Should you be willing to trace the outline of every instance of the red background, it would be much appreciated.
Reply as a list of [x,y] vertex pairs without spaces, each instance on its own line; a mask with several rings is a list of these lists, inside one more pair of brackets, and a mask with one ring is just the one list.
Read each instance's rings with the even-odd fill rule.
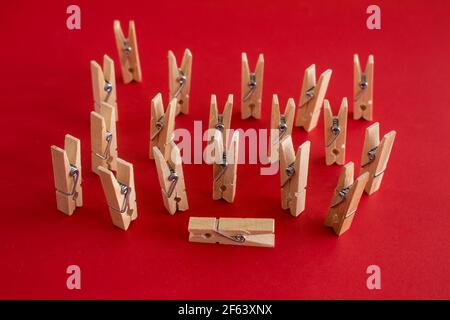
[[[41,2],[10,1],[1,3],[2,63],[1,91],[2,209],[0,245],[0,298],[148,298],[152,299],[243,298],[299,299],[304,298],[360,298],[364,299],[397,298],[450,298],[450,251],[449,188],[450,94],[448,83],[450,44],[448,40],[450,4],[446,1],[377,1],[382,13],[382,29],[370,31],[366,27],[368,1],[157,1],[73,1],[81,7],[81,30],[66,29],[66,8],[72,1]],[[395,128],[397,137],[381,190],[372,196],[363,196],[352,228],[340,238],[322,225],[341,167],[327,167],[324,163],[322,114],[318,127],[308,134],[296,127],[293,134],[295,147],[307,139],[312,143],[306,211],[296,220],[280,208],[279,176],[259,176],[260,165],[239,166],[237,194],[234,204],[211,200],[212,168],[205,164],[184,166],[190,210],[171,217],[164,209],[154,163],[148,159],[150,100],[156,93],[162,92],[166,103],[168,94],[167,50],[173,49],[179,61],[186,46],[194,55],[190,115],[177,117],[176,127],[193,130],[193,120],[202,120],[207,127],[210,94],[216,92],[221,109],[228,93],[236,94],[232,128],[265,128],[269,126],[272,93],[278,93],[283,108],[289,96],[298,100],[304,69],[312,63],[316,64],[318,73],[330,67],[333,72],[327,95],[335,113],[343,96],[352,96],[352,54],[359,53],[363,65],[371,52],[375,57],[375,120],[381,123],[381,135]],[[118,124],[119,157],[134,163],[139,216],[126,233],[112,225],[99,179],[90,170],[89,113],[93,108],[89,62],[92,58],[99,61],[106,52],[116,61],[120,120]],[[188,242],[188,216],[255,217],[276,219],[276,249],[194,244]],[[50,152],[51,144],[62,146],[66,132],[82,140],[84,206],[69,217],[56,210]],[[240,53],[247,51],[252,69],[259,53],[265,53],[265,70],[262,119],[241,121],[239,112],[240,76]],[[126,27],[128,19],[135,19],[144,81],[124,86],[121,80],[112,26],[117,17]],[[349,120],[347,160],[359,165],[365,129],[370,122]],[[372,264],[380,265],[382,273],[382,290],[369,291],[366,287],[366,267]],[[82,274],[82,290],[66,289],[66,267],[71,264],[80,265]]]

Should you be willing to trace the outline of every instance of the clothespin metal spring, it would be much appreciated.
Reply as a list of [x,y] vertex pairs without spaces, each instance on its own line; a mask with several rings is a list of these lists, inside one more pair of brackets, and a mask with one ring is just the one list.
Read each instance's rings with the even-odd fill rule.
[[169,181],[171,181],[171,184],[167,193],[167,197],[170,198],[172,195],[175,189],[177,183],[179,179],[179,177],[177,173],[172,169],[170,169],[170,174],[168,178]]
[[345,187],[338,192],[338,194],[340,198],[339,200],[331,205],[330,208],[332,208],[336,207],[345,201],[348,193],[351,190],[349,189],[353,186],[349,185],[351,186]]
[[254,73],[250,73],[250,79],[248,85],[249,89],[248,93],[244,96],[243,101],[247,101],[253,94],[256,89],[257,85],[256,78],[256,74]]
[[295,163],[291,163],[285,170],[285,171],[288,177],[283,183],[281,186],[282,189],[290,180],[295,173],[295,166],[294,168]]
[[113,210],[122,214],[128,209],[129,203],[129,196],[131,193],[132,188],[131,187],[126,185],[119,182],[119,183],[121,190],[121,194],[125,195],[124,196],[124,200],[122,205],[120,209],[115,208],[113,207],[109,207]]
[[155,133],[151,136],[151,140],[153,141],[159,134],[162,129],[163,129],[164,125],[163,120],[164,116],[163,116],[161,117],[157,120],[157,121],[155,125],[156,125],[156,129],[157,129]]
[[307,99],[303,104],[299,106],[299,108],[303,108],[304,107],[311,101],[314,96],[314,94],[315,86],[314,86],[310,88],[305,92],[305,94],[307,98]]
[[361,81],[359,82],[359,86],[361,90],[358,93],[355,97],[355,100],[356,102],[365,91],[368,87],[368,83],[366,79],[366,75],[363,73],[361,76]]
[[235,242],[244,243],[246,240],[245,236],[241,234],[233,235],[229,235],[220,231],[219,230],[219,219],[216,219],[216,223],[215,227],[214,232],[222,236]]
[[103,154],[95,153],[96,156],[103,160],[107,160],[110,151],[111,143],[113,138],[113,134],[111,132],[107,132],[106,135],[105,140],[107,141],[107,145]]
[[183,70],[179,69],[178,68],[179,74],[179,75],[176,80],[179,84],[179,86],[176,92],[173,94],[172,99],[175,98],[177,98],[180,94],[182,90],[185,85],[187,78],[184,73]]
[[330,147],[334,142],[337,138],[341,132],[341,128],[339,126],[339,119],[336,117],[335,116],[332,120],[332,125],[330,129],[333,134],[333,138],[326,146],[326,148]]
[[76,192],[76,188],[78,183],[79,177],[79,171],[77,167],[73,165],[70,165],[70,170],[69,174],[73,179],[74,180],[72,189],[70,193],[63,192],[58,190],[61,193],[67,196],[73,196],[73,200],[76,200],[78,193]]
[[221,166],[221,170],[217,176],[214,179],[215,182],[219,181],[221,177],[223,177],[228,167],[227,156],[226,158],[226,154],[224,151],[223,155],[222,160],[220,164]]
[[113,86],[110,82],[106,81],[105,80],[104,89],[104,90],[107,94],[105,98],[104,102],[107,102],[113,90]]

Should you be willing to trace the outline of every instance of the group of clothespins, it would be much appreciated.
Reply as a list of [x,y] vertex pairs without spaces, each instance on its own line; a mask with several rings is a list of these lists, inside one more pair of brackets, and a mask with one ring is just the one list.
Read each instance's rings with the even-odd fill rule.
[[[317,126],[323,104],[324,111],[325,144],[326,164],[344,165],[325,220],[325,225],[331,227],[338,236],[350,228],[363,191],[370,195],[378,190],[385,172],[396,134],[394,130],[384,135],[380,143],[378,122],[366,128],[365,139],[362,154],[360,175],[355,179],[353,162],[345,163],[348,105],[347,98],[343,98],[338,115],[333,115],[328,101],[324,99],[332,73],[330,69],[322,73],[317,82],[315,65],[311,65],[305,71],[298,107],[291,97],[287,102],[285,113],[281,113],[277,95],[273,95],[269,151],[271,161],[280,163],[281,206],[297,218],[305,208],[310,142],[306,141],[295,151],[291,136],[293,126],[303,127],[308,133]],[[96,61],[90,61],[95,111],[91,111],[91,153],[92,171],[100,177],[113,224],[125,231],[137,216],[137,209],[133,165],[119,158],[117,151],[116,123],[118,115],[114,61],[105,54],[102,68]],[[170,101],[165,111],[161,93],[157,94],[151,101],[150,137],[149,158],[155,160],[164,205],[171,214],[188,209],[180,150],[173,140],[175,118],[179,113],[188,114],[192,61],[192,53],[186,48],[180,68],[173,53],[169,50],[169,89]],[[223,199],[233,203],[236,191],[238,147],[239,136],[236,131],[229,137],[233,104],[233,95],[229,95],[222,113],[218,111],[216,96],[212,94],[209,120],[210,138],[209,142],[213,148],[213,200]],[[190,241],[197,242],[273,247],[275,242],[274,229],[274,219],[242,218],[213,218],[191,217],[188,226]],[[51,147],[57,205],[58,209],[70,216],[82,203],[80,140],[70,135],[66,135],[64,149],[55,146]],[[264,58],[260,53],[254,73],[250,71],[247,55],[242,53],[241,119],[252,117],[260,120],[264,67]],[[354,83],[353,118],[373,121],[373,80],[374,60],[371,54],[363,72],[357,54],[354,54]],[[124,84],[142,80],[134,21],[130,21],[128,37],[124,36],[119,21],[115,20],[113,25]]]

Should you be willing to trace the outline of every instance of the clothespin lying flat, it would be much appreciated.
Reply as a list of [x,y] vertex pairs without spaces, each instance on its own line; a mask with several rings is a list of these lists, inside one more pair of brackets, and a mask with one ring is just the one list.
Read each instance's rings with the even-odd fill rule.
[[295,153],[291,137],[290,136],[281,142],[280,147],[280,166],[281,188],[281,202],[283,210],[289,209],[292,216],[297,217],[305,210],[306,191],[308,172],[310,148],[310,141],[305,141],[298,149],[296,156]]
[[218,110],[216,95],[212,94],[211,97],[210,109],[209,120],[209,133],[208,138],[209,144],[214,143],[214,134],[216,130],[220,132],[222,136],[223,148],[226,149],[228,141],[228,135],[230,128],[232,115],[233,103],[233,95],[229,94],[225,105],[222,113],[220,114]]
[[358,55],[356,53],[354,56],[354,94],[353,117],[356,121],[357,120],[362,118],[369,121],[373,121],[373,93],[374,59],[373,55],[369,55],[365,70],[366,71],[362,72]]
[[185,211],[189,208],[185,186],[182,164],[182,161],[179,149],[173,141],[168,146],[169,156],[165,157],[157,147],[153,147],[154,156],[162,194],[164,205],[171,215],[175,214],[178,211]]
[[137,208],[133,165],[119,158],[117,160],[117,173],[115,177],[111,171],[99,165],[98,170],[104,192],[109,208],[111,218],[114,225],[124,230],[127,230],[131,222],[137,218]]
[[101,102],[99,113],[92,111],[90,116],[91,134],[91,155],[92,169],[94,173],[98,174],[98,167],[101,166],[111,170],[116,170],[117,148],[117,139],[114,107],[104,102]]
[[216,200],[223,199],[230,203],[234,201],[236,190],[237,169],[239,145],[239,132],[235,131],[233,134],[228,148],[224,148],[224,144],[221,133],[216,131],[214,138],[214,153],[215,157],[213,165],[213,199]]
[[339,236],[350,228],[365,186],[368,179],[368,173],[364,173],[361,175],[354,181],[354,166],[353,162],[349,162],[343,167],[343,171],[339,178],[337,186],[334,192],[330,207],[327,214],[324,224],[329,227],[333,228],[334,232]]
[[250,218],[225,218],[203,217],[190,217],[188,226],[190,242],[211,243],[235,245],[263,247],[275,247],[274,219]]
[[82,206],[82,189],[81,184],[82,180],[81,175],[81,155],[80,140],[66,133],[64,144],[64,150],[56,146],[51,146],[52,161],[56,194],[57,209],[68,215],[72,215],[75,209]]
[[138,49],[136,35],[135,25],[133,20],[129,20],[128,38],[125,38],[124,34],[122,30],[121,25],[119,20],[114,20],[114,31],[118,53],[119,58],[120,60],[122,75],[124,83],[129,83],[134,80],[134,81],[141,82],[142,80],[142,75]]
[[109,104],[114,107],[115,111],[115,120],[118,121],[118,115],[116,87],[115,74],[114,62],[108,55],[104,55],[103,60],[103,71],[101,66],[95,61],[91,60],[90,64],[91,68],[91,75],[93,91],[95,111],[99,112],[101,103],[105,102]]
[[169,76],[169,84],[170,98],[171,100],[175,98],[177,99],[177,105],[176,116],[180,113],[187,114],[189,113],[189,98],[191,82],[192,55],[189,49],[186,49],[184,54],[180,68],[178,68],[176,58],[173,52],[169,50],[168,54]]
[[379,123],[377,122],[367,128],[365,134],[365,139],[362,153],[361,164],[361,173],[369,172],[368,181],[364,191],[369,195],[377,191],[380,187],[389,159],[396,135],[396,131],[393,130],[384,135],[384,136],[380,143],[379,132]]
[[175,125],[176,99],[172,99],[169,104],[165,113],[162,99],[162,95],[159,93],[151,100],[151,108],[150,131],[150,139],[149,158],[153,160],[153,148],[156,147],[160,149],[165,158],[168,156],[166,149],[168,145],[173,139],[173,132]]
[[242,55],[242,67],[241,90],[241,118],[246,119],[250,117],[253,117],[257,119],[261,119],[261,109],[262,97],[263,83],[264,63],[264,59],[263,54],[259,54],[258,60],[255,68],[255,72],[251,73],[246,53],[244,52]]
[[326,164],[330,165],[334,163],[341,165],[345,164],[346,137],[347,125],[348,104],[346,96],[344,97],[341,103],[339,112],[337,116],[333,116],[333,114],[328,100],[324,99],[324,119],[325,141],[325,152]]
[[314,129],[317,125],[322,105],[332,73],[332,69],[328,69],[321,74],[319,80],[316,85],[316,73],[315,64],[311,64],[305,71],[299,103],[297,110],[296,123],[294,124],[298,127],[303,127],[308,132]]
[[276,162],[279,161],[279,146],[281,141],[282,141],[292,134],[293,125],[295,109],[295,104],[294,99],[290,98],[287,102],[284,114],[281,114],[278,96],[274,93],[272,101],[272,109],[271,124],[270,137],[269,152],[269,156],[272,162]]

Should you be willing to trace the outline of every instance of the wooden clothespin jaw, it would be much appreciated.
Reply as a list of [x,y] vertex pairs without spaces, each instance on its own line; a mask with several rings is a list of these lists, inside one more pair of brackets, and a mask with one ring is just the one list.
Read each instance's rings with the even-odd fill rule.
[[189,241],[191,242],[224,244],[245,246],[268,247],[275,247],[274,219],[250,218],[225,218],[203,217],[190,217],[188,229],[189,231]]
[[119,58],[121,66],[122,76],[125,84],[129,83],[134,80],[134,81],[141,82],[142,80],[142,75],[138,49],[136,35],[135,25],[133,20],[129,20],[128,38],[125,37],[119,20],[114,20],[114,31],[118,53]]
[[175,123],[176,107],[177,102],[175,98],[171,100],[167,108],[166,112],[164,112],[164,107],[161,93],[158,93],[151,101],[150,135],[149,159],[153,159],[153,148],[156,147],[161,151],[165,158],[168,158],[167,147],[173,139],[173,132],[175,127]]
[[81,207],[83,202],[82,197],[82,189],[81,184],[82,180],[81,169],[81,155],[80,140],[66,133],[64,144],[64,150],[56,146],[51,146],[52,161],[56,194],[57,209],[69,216],[72,215],[77,207]]
[[310,148],[310,141],[305,141],[298,149],[296,156],[295,153],[291,137],[290,136],[281,142],[280,147],[280,166],[281,188],[281,205],[284,210],[289,209],[292,216],[297,217],[305,210],[306,191],[308,172]]
[[356,121],[357,120],[362,118],[369,121],[373,121],[373,88],[374,66],[374,59],[373,55],[369,55],[364,73],[362,71],[358,55],[356,53],[354,56],[354,94],[353,117]]
[[192,59],[192,55],[189,49],[185,49],[184,55],[180,67],[178,67],[177,63],[176,58],[173,52],[169,50],[168,54],[169,76],[169,83],[170,99],[176,98],[177,100],[176,116],[180,113],[187,114],[189,113],[189,98],[191,82]]
[[173,141],[168,146],[169,156],[166,158],[157,147],[153,147],[154,156],[162,194],[164,205],[170,214],[174,215],[178,211],[185,211],[189,208],[188,203],[183,172],[181,155],[179,149]]
[[211,97],[210,109],[209,120],[209,131],[208,138],[209,144],[214,143],[214,134],[216,130],[220,132],[222,136],[223,148],[226,149],[228,141],[228,135],[230,128],[232,115],[233,103],[233,95],[229,94],[225,105],[222,113],[219,113],[218,108],[217,102],[216,95],[212,94]]
[[108,55],[104,55],[103,60],[103,71],[101,66],[95,61],[91,60],[90,64],[91,68],[91,75],[93,91],[94,103],[94,110],[99,113],[101,103],[105,102],[109,104],[114,107],[115,111],[115,120],[118,121],[118,115],[116,87],[115,74],[114,62]]
[[377,122],[366,128],[365,137],[361,160],[361,173],[369,172],[368,183],[365,187],[365,192],[369,195],[379,190],[387,166],[394,142],[396,134],[396,131],[391,131],[384,135],[384,136],[380,144],[379,131],[379,123]]
[[269,156],[273,163],[279,161],[279,150],[280,142],[282,141],[292,134],[295,110],[295,103],[294,99],[290,98],[287,102],[285,109],[284,114],[281,114],[278,96],[274,93],[272,101],[272,105],[271,128],[270,133]]
[[334,163],[341,165],[345,164],[346,138],[347,125],[348,103],[347,98],[344,97],[341,104],[339,112],[337,116],[333,116],[333,114],[328,100],[324,99],[324,120],[325,142],[325,154],[326,164],[330,165]]
[[92,111],[90,116],[91,132],[91,155],[92,169],[94,173],[98,174],[98,167],[101,166],[111,170],[116,170],[117,163],[116,162],[118,154],[117,153],[117,140],[115,116],[114,108],[107,103],[101,102],[99,113]]
[[137,208],[133,165],[119,158],[117,160],[117,173],[115,177],[111,171],[104,167],[100,166],[98,168],[98,173],[100,177],[105,196],[109,207],[110,214],[113,224],[123,230],[127,230],[131,222],[137,218]]
[[252,117],[260,120],[261,116],[262,93],[263,87],[264,59],[263,54],[259,54],[259,57],[255,68],[255,72],[250,72],[249,63],[245,51],[242,55],[242,67],[241,90],[241,119],[246,119]]
[[237,170],[239,145],[239,132],[235,131],[233,134],[228,148],[224,148],[224,144],[222,140],[222,134],[216,130],[214,137],[214,154],[215,156],[213,166],[213,199],[216,200],[223,199],[230,203],[234,202],[236,191]]
[[306,69],[305,71],[299,103],[297,110],[296,123],[295,123],[297,127],[303,127],[308,132],[314,129],[317,125],[322,105],[332,73],[332,69],[328,69],[322,73],[316,85],[316,74],[315,63]]
[[368,179],[368,173],[364,173],[361,175],[354,181],[354,166],[353,162],[349,162],[343,167],[343,171],[339,178],[337,186],[334,192],[330,207],[327,214],[324,224],[329,227],[333,228],[334,232],[339,236],[350,228],[365,186]]

